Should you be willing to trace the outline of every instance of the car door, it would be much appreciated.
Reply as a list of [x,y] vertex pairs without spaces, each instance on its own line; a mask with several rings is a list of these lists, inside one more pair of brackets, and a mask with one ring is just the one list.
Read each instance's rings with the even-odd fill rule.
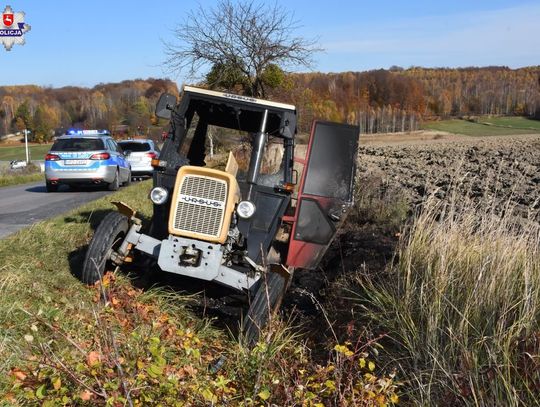
[[296,160],[304,163],[304,170],[300,180],[297,204],[294,216],[287,261],[288,266],[310,269],[316,268],[334,237],[337,230],[353,203],[357,154],[358,146],[359,127],[350,125],[318,121],[313,123],[305,160]]
[[115,161],[118,165],[120,169],[120,182],[124,182],[128,179],[129,175],[129,164],[126,159],[121,148],[113,139],[108,140],[112,154],[114,153]]

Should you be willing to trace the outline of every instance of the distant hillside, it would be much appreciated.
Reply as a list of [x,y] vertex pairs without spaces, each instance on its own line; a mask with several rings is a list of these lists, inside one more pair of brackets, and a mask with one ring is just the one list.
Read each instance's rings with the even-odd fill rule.
[[155,104],[160,94],[165,91],[178,94],[177,84],[169,80],[151,78],[144,80],[140,79],[123,81],[119,83],[98,84],[92,88],[71,87],[51,88],[32,85],[0,87],[0,135],[26,128],[32,129],[33,138],[40,141],[50,138],[52,129],[67,128],[74,126],[93,128],[121,129],[132,134],[139,132],[144,133],[152,124],[157,122],[153,114]]
[[280,89],[274,90],[274,98],[294,103],[302,114],[300,118],[302,128],[307,129],[313,118],[360,123],[363,132],[398,131],[416,128],[421,119],[441,117],[491,114],[500,115],[540,116],[540,66],[515,69],[505,67],[461,68],[457,69],[443,68],[432,69],[416,67],[405,69],[394,67],[389,70],[379,70],[364,72],[324,73],[306,73],[290,75],[286,84]]
[[[405,69],[394,67],[390,69],[361,72],[289,74],[281,87],[272,91],[269,98],[295,104],[299,111],[299,131],[308,131],[313,118],[359,124],[363,133],[405,131],[417,129],[422,120],[475,115],[511,115],[540,117],[540,66],[516,69],[501,67],[465,68],[454,69],[446,68],[431,69],[416,67]],[[139,79],[98,85],[92,88],[66,87],[55,89],[32,85],[0,87],[0,136],[25,127],[30,128],[38,141],[50,137],[51,129],[75,126],[116,129],[130,134],[143,133],[157,121],[153,114],[155,103],[161,93],[167,91],[177,94],[179,90],[173,81],[161,79]]]

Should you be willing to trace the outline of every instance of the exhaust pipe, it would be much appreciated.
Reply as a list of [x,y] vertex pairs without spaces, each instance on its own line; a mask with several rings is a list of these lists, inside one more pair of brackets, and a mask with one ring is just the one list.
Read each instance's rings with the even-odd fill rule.
[[247,180],[249,187],[248,195],[247,199],[251,201],[252,189],[254,184],[256,184],[261,168],[265,145],[266,145],[267,137],[266,128],[268,115],[268,111],[266,108],[263,113],[262,122],[261,121],[260,131],[255,135],[248,173],[247,176]]
[[264,110],[260,130],[255,136],[255,137],[247,178],[247,182],[251,184],[255,184],[259,174],[262,162],[263,155],[266,142],[266,127],[268,114],[268,110]]

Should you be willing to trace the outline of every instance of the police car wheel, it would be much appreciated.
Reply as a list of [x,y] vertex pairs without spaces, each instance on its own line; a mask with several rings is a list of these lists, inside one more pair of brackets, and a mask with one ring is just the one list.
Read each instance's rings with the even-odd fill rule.
[[114,180],[109,184],[108,185],[108,190],[113,191],[117,191],[119,188],[119,174],[117,169],[116,171]]
[[113,250],[117,250],[123,241],[129,228],[129,223],[127,217],[117,212],[110,212],[102,221],[97,228],[87,250],[80,278],[83,283],[90,285],[94,284],[100,280],[105,272],[114,270],[115,266],[110,260],[111,254]]
[[46,183],[46,191],[49,192],[56,192],[58,189],[58,185],[56,184]]
[[132,180],[131,174],[132,173],[130,173],[127,178],[123,185],[124,186],[129,186],[131,183],[131,178]]

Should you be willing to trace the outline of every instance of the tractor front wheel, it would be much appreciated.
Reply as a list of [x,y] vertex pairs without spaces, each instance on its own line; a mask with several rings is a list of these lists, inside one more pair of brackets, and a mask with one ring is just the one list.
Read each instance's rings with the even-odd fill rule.
[[244,321],[244,338],[248,346],[253,346],[258,340],[262,329],[268,324],[271,319],[272,315],[276,312],[280,305],[285,293],[286,283],[286,278],[282,275],[276,272],[268,272],[262,279],[249,308],[247,315]]
[[111,270],[114,266],[110,259],[113,251],[117,250],[123,241],[129,229],[129,223],[127,217],[117,212],[110,212],[102,221],[97,228],[87,250],[81,275],[82,282],[89,285],[93,285],[101,279],[105,271]]

